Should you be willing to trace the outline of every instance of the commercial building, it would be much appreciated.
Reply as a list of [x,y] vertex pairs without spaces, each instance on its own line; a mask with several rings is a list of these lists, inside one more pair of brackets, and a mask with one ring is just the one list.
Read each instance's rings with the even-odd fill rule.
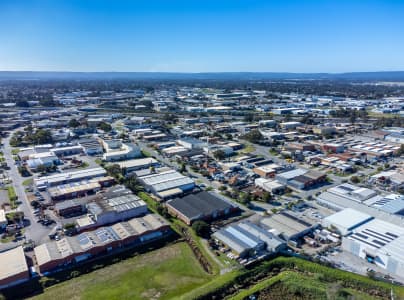
[[197,220],[204,220],[208,221],[214,219],[220,218],[230,214],[233,212],[238,210],[238,207],[220,196],[213,193],[204,191],[199,193],[187,195],[187,196],[167,201],[166,205],[169,213],[178,218],[188,225]]
[[162,171],[164,172],[144,176],[138,177],[139,182],[144,185],[146,191],[151,192],[164,199],[190,191],[195,187],[195,182],[190,178],[185,176],[178,172],[174,170]]
[[263,252],[272,253],[276,253],[285,247],[286,243],[281,239],[273,234],[250,222],[243,222],[238,224],[229,226],[216,232],[212,236],[214,239],[232,250],[233,253],[242,258],[252,255],[259,254]]
[[88,213],[85,217],[76,220],[76,227],[79,231],[114,223],[136,217],[147,213],[148,211],[146,203],[134,194],[124,194],[112,198],[106,197],[87,203],[86,206]]
[[29,278],[29,271],[23,248],[21,246],[16,247],[16,248],[9,250],[0,253],[0,289],[15,285],[28,280]]
[[354,229],[351,234],[343,238],[342,243],[342,248],[346,251],[348,251],[384,269],[392,275],[402,275],[404,268],[404,228],[379,219],[374,219]]
[[346,235],[352,232],[356,228],[373,219],[373,217],[369,215],[359,211],[349,208],[345,208],[347,209],[342,210],[323,219],[322,226],[327,228],[331,228],[338,231],[342,235]]
[[147,242],[163,238],[171,232],[169,225],[166,221],[156,214],[148,214],[146,216],[135,218],[125,222],[121,222],[107,227],[102,227],[92,231],[81,233],[80,235],[71,237],[67,236],[58,241],[54,241],[42,244],[34,248],[35,261],[38,266],[41,273],[49,272],[65,266],[72,263],[77,263],[98,255],[106,253],[125,246],[134,246],[141,245]]

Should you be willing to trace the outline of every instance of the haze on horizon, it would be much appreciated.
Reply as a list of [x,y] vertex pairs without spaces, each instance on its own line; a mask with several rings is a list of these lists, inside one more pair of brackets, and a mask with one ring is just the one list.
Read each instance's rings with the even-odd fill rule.
[[0,71],[79,71],[98,72],[102,71],[175,72],[327,72],[333,73],[359,71],[391,71],[404,70],[404,39],[402,33],[404,26],[404,1],[384,0],[370,0],[365,2],[359,0],[309,1],[289,0],[281,1],[247,0],[166,1],[162,0],[117,1],[43,0],[0,0]]

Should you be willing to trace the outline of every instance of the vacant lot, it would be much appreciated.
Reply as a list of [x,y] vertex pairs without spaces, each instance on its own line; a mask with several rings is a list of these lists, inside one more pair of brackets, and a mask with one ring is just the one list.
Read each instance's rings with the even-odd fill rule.
[[32,299],[56,299],[60,300],[65,299],[170,299],[187,292],[207,282],[213,277],[204,272],[191,251],[185,243],[179,243],[142,255],[126,260],[46,289],[44,293]]

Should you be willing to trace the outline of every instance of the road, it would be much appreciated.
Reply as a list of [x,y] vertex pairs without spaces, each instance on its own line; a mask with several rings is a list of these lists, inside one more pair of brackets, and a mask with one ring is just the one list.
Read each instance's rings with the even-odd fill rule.
[[[25,235],[27,240],[31,239],[37,244],[41,243],[47,236],[50,230],[50,228],[45,227],[37,222],[30,205],[27,196],[25,192],[25,187],[22,182],[27,178],[23,178],[19,173],[14,161],[12,152],[12,148],[9,143],[11,137],[13,132],[11,132],[9,136],[3,140],[3,151],[4,157],[10,169],[8,172],[13,185],[20,204],[16,210],[23,212],[26,220],[29,220],[29,225],[25,229]],[[0,244],[0,250],[10,248],[10,244]],[[11,248],[16,245],[18,243],[11,243]]]

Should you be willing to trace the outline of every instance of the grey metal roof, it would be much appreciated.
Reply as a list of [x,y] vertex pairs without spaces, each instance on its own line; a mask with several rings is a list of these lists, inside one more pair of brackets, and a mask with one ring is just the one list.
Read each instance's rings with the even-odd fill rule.
[[184,197],[171,200],[168,201],[167,204],[183,214],[184,215],[191,220],[197,218],[202,215],[209,215],[216,211],[225,210],[234,206],[227,202],[207,192],[201,192],[196,194],[191,194]]

